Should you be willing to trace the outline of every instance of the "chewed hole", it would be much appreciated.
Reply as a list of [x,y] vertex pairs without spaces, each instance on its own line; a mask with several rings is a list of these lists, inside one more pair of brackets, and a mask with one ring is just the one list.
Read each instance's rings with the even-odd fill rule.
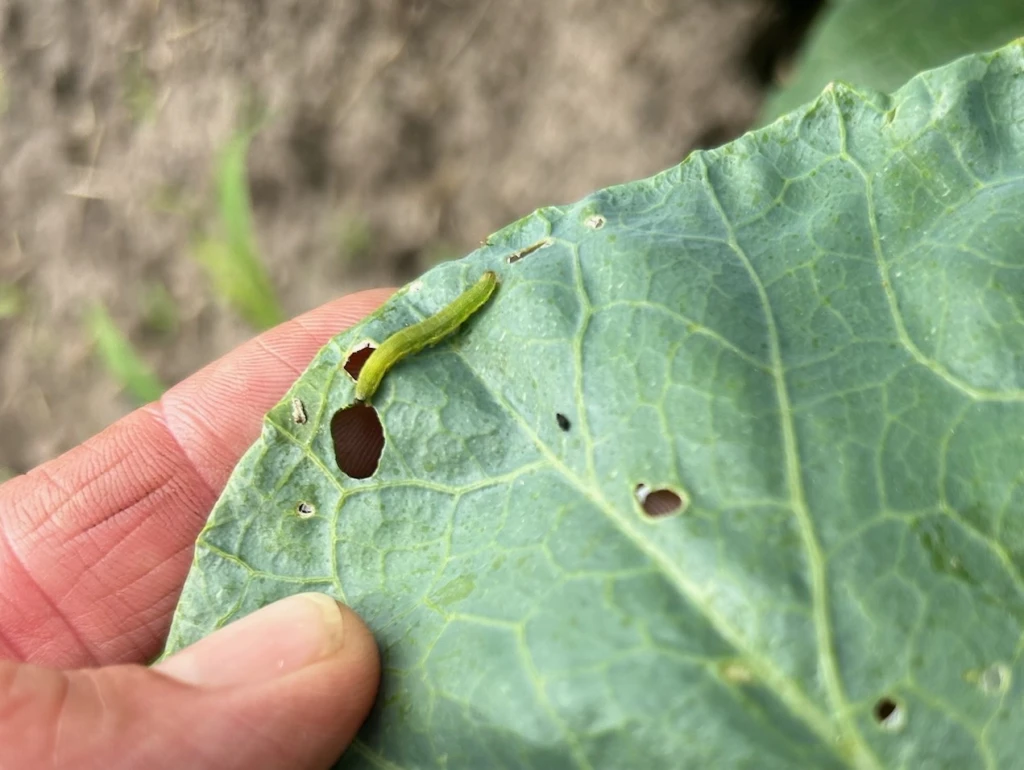
[[606,219],[602,215],[596,214],[589,217],[585,220],[585,225],[589,228],[595,230],[601,229],[606,224]]
[[308,418],[305,407],[301,399],[294,397],[291,402],[292,410],[292,419],[295,424],[305,424]]
[[652,518],[662,518],[682,514],[690,504],[685,495],[667,488],[652,488],[646,484],[638,484],[635,489],[636,499],[646,515]]
[[376,472],[384,446],[384,432],[378,413],[371,405],[355,404],[335,412],[331,420],[330,427],[337,466],[346,475],[355,479],[368,478]]
[[882,696],[874,705],[872,711],[874,719],[882,728],[890,731],[899,729],[905,722],[906,716],[904,711],[894,699],[887,696]]
[[508,264],[513,264],[538,250],[551,245],[553,239],[545,238],[533,244],[510,254],[506,260]]
[[343,368],[354,380],[357,380],[364,364],[376,348],[372,345],[367,343],[349,354]]
[[300,518],[304,519],[313,517],[316,513],[316,509],[314,505],[305,501],[300,501],[296,507],[296,512]]
[[561,413],[556,413],[556,421],[559,428],[563,431],[568,432],[571,427],[571,423],[567,416]]

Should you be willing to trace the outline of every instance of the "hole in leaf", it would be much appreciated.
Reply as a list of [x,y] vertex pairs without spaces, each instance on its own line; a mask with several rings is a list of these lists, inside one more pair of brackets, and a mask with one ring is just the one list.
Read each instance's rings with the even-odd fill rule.
[[540,249],[550,245],[553,241],[549,238],[545,238],[531,245],[517,251],[508,256],[506,260],[508,264],[513,264],[518,261]]
[[310,518],[315,515],[316,509],[314,505],[308,502],[302,501],[296,507],[296,512],[300,518]]
[[338,411],[332,417],[330,426],[336,461],[339,469],[351,478],[360,479],[367,478],[373,475],[377,469],[384,445],[384,432],[379,416],[373,407],[363,404],[355,404]]
[[606,222],[606,218],[599,214],[595,214],[585,219],[585,225],[589,228],[595,230],[601,229]]
[[293,398],[291,403],[292,409],[292,418],[294,423],[299,424],[305,424],[307,421],[307,415],[304,404],[298,397]]
[[905,720],[905,714],[896,701],[892,698],[887,696],[882,696],[874,705],[873,710],[873,716],[876,721],[883,729],[890,730],[895,730],[901,728]]
[[568,432],[571,427],[571,423],[567,416],[561,413],[556,413],[556,420],[559,427],[562,431]]
[[367,360],[376,348],[373,345],[367,344],[351,352],[348,356],[343,368],[354,380],[357,380],[363,366]]
[[685,496],[673,490],[666,488],[653,489],[646,484],[638,484],[635,490],[636,498],[645,514],[652,518],[662,518],[679,514],[685,511],[689,503]]

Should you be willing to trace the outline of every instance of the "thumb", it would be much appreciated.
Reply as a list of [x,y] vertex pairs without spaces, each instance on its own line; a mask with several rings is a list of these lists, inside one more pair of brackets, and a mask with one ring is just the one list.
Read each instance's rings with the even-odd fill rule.
[[374,639],[355,613],[323,594],[309,593],[286,598],[224,628],[153,667],[117,666],[68,672],[0,661],[0,770],[28,768],[123,769],[135,768],[258,769],[328,768],[343,753],[371,707],[378,683],[379,661]]

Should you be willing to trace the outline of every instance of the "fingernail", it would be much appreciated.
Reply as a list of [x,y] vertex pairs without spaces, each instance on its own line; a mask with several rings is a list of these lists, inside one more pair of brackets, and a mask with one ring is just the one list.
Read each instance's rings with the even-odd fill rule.
[[285,676],[336,653],[343,646],[343,616],[335,600],[322,593],[303,593],[281,600],[221,629],[155,666],[155,670],[187,684],[215,688],[254,684]]

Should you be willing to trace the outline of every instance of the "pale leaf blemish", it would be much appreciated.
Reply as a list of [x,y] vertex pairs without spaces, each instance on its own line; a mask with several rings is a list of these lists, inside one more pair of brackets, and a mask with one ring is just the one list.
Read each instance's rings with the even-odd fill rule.
[[720,668],[721,674],[724,680],[732,684],[747,684],[753,681],[754,677],[753,673],[749,667],[741,661],[733,659],[724,661]]
[[292,410],[292,418],[294,423],[299,424],[305,424],[307,421],[307,415],[305,407],[301,399],[294,397],[291,402]]
[[1012,673],[1009,667],[1003,663],[996,663],[983,670],[978,679],[979,686],[984,693],[988,695],[1001,695],[1007,691],[1011,682]]

